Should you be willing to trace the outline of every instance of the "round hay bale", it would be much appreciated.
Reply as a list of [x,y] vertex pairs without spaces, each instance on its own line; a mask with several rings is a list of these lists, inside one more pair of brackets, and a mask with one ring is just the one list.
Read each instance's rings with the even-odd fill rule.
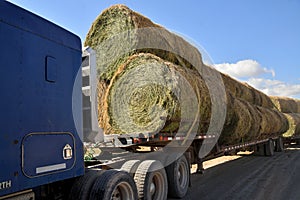
[[141,133],[153,133],[162,132],[166,133],[183,132],[188,132],[195,118],[201,118],[197,122],[197,128],[195,132],[205,131],[208,128],[201,122],[210,120],[210,107],[209,92],[200,76],[194,71],[180,67],[165,61],[154,55],[141,53],[130,57],[125,64],[121,65],[111,80],[105,92],[102,105],[104,110],[102,124],[106,134]]
[[252,117],[247,104],[245,102],[238,99],[235,99],[234,104],[234,110],[235,114],[237,117],[236,125],[233,135],[234,133],[236,140],[233,142],[241,142],[245,141],[246,137],[249,133],[252,127],[253,121]]
[[233,134],[237,125],[237,117],[234,111],[234,103],[235,99],[231,93],[227,92],[226,95],[227,103],[227,107],[226,118],[222,132],[220,137],[218,141],[221,145],[231,144],[235,139],[233,139],[234,134]]
[[244,136],[246,142],[247,141],[252,141],[256,140],[259,136],[261,127],[260,124],[260,123],[262,119],[261,115],[260,115],[258,110],[256,106],[253,105],[248,102],[243,102],[245,103],[251,116],[250,120],[251,122],[251,127],[248,133]]
[[299,136],[300,134],[300,114],[298,113],[285,113],[285,115],[287,119],[289,124],[289,128],[283,135],[283,137],[288,137]]
[[[114,5],[102,12],[93,23],[85,39],[84,45],[92,47],[96,52],[98,58],[97,63],[98,74],[101,79],[106,80],[110,80],[113,76],[119,65],[125,62],[128,57],[137,53],[151,53],[163,59],[176,64],[184,65],[191,68],[196,65],[203,66],[201,55],[195,47],[176,34],[170,32],[158,25],[154,23],[149,19],[123,5]],[[184,54],[184,58],[179,56]]]

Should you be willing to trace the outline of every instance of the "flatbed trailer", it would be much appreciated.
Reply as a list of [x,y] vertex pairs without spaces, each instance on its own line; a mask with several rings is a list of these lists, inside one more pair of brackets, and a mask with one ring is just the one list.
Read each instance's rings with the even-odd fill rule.
[[[1,113],[0,128],[0,199],[113,199],[165,199],[169,196],[179,198],[184,197],[190,184],[190,164],[198,164],[198,172],[202,171],[202,162],[208,159],[240,150],[250,149],[262,155],[273,155],[273,150],[282,151],[282,141],[280,137],[270,138],[228,146],[220,146],[217,141],[217,135],[196,135],[193,139],[188,139],[181,135],[170,135],[162,133],[150,134],[104,135],[98,125],[96,112],[97,106],[95,89],[96,85],[96,59],[93,50],[87,47],[82,50],[80,38],[64,29],[38,16],[8,2],[0,1],[0,42],[2,46],[0,64]],[[207,148],[208,154],[201,157],[199,153],[201,148]]]

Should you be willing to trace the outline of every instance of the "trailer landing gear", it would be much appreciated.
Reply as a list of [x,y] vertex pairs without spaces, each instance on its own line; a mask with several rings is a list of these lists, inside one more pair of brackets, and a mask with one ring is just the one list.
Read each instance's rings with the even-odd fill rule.
[[204,174],[203,160],[199,158],[197,160],[197,164],[196,162],[197,166],[196,173],[199,174]]

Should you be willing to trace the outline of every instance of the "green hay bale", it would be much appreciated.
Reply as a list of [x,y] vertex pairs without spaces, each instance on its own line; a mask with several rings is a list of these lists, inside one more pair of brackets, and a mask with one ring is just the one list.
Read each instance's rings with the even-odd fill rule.
[[251,114],[248,108],[248,105],[243,101],[236,99],[235,98],[234,105],[234,110],[236,117],[236,124],[235,129],[233,133],[234,138],[232,142],[241,142],[245,140],[245,138],[249,133],[251,129],[253,121]]
[[[120,65],[125,62],[129,56],[139,53],[151,53],[163,59],[176,64],[184,65],[190,68],[197,65],[202,66],[202,60],[201,55],[197,49],[180,37],[170,32],[143,16],[131,10],[127,7],[123,5],[114,5],[101,13],[93,23],[86,37],[84,44],[85,46],[89,46],[96,50],[98,75],[103,80],[109,82]],[[184,58],[183,58],[178,55],[184,55]]]
[[251,125],[251,127],[248,133],[245,134],[243,138],[243,141],[253,141],[258,138],[260,134],[260,130],[261,128],[260,123],[262,120],[262,118],[256,106],[251,104],[248,102],[244,101],[244,103],[246,106],[250,114],[251,118],[249,118]]
[[229,144],[233,142],[233,138],[232,140],[233,135],[236,125],[237,118],[234,111],[234,102],[235,100],[231,93],[228,93],[227,91],[226,95],[227,103],[227,107],[226,118],[222,132],[219,139],[219,143],[225,145],[225,144]]
[[[199,74],[191,69],[180,67],[165,61],[154,55],[141,53],[130,57],[125,64],[121,65],[111,80],[109,86],[106,88],[105,95],[100,99],[103,111],[102,116],[102,126],[106,134],[143,133],[152,133],[163,132],[172,133],[177,132],[180,126],[182,131],[187,133],[190,128],[191,124],[197,117],[191,113],[196,113],[201,120],[197,120],[198,125],[201,124],[195,131],[200,132],[208,129],[201,122],[210,120],[210,107],[209,92]],[[180,96],[186,96],[188,102],[186,106],[181,104],[181,100]],[[195,99],[191,98],[193,94],[194,93]],[[185,88],[188,84],[191,87]],[[190,98],[187,94],[191,94]],[[182,90],[181,86],[185,87]]]
[[[166,121],[170,121],[174,114],[178,112],[179,106],[175,96],[171,92],[174,87],[163,80],[162,84],[155,83],[158,81],[141,84],[138,81],[144,82],[143,76],[147,75],[147,78],[154,79],[157,77],[164,77],[167,73],[171,73],[163,62],[158,62],[158,60],[143,55],[139,56],[130,57],[125,64],[121,66],[112,78],[108,87],[104,101],[104,106],[107,110],[104,114],[105,121],[109,123],[104,126],[106,134],[116,133],[119,134],[125,133],[154,132],[161,130],[165,122],[159,117],[167,118]],[[152,65],[153,71],[149,70],[147,65]],[[130,74],[131,70],[135,70],[133,74]],[[131,118],[131,122],[127,120]],[[117,104],[113,102],[118,101]],[[177,84],[174,81],[173,84]],[[176,128],[172,131],[176,131]]]
[[270,96],[272,97],[270,97],[274,104],[278,110],[284,113],[300,113],[300,100],[295,99],[286,97]]
[[298,113],[285,113],[285,115],[288,120],[289,125],[289,129],[283,134],[283,137],[287,137],[298,136],[300,135],[300,114]]

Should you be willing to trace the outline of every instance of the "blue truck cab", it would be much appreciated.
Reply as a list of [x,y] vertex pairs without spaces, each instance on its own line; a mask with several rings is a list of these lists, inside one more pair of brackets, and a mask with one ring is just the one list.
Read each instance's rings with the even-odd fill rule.
[[81,60],[82,52],[81,41],[79,37],[60,27],[32,13],[5,1],[0,1],[0,42],[1,46],[0,63],[0,90],[1,94],[0,105],[0,198],[13,193],[23,191],[43,185],[84,175],[84,169],[81,116],[82,112],[81,95],[73,95],[81,93],[81,87],[76,87],[74,83],[81,84],[81,79],[76,78],[81,71]]

